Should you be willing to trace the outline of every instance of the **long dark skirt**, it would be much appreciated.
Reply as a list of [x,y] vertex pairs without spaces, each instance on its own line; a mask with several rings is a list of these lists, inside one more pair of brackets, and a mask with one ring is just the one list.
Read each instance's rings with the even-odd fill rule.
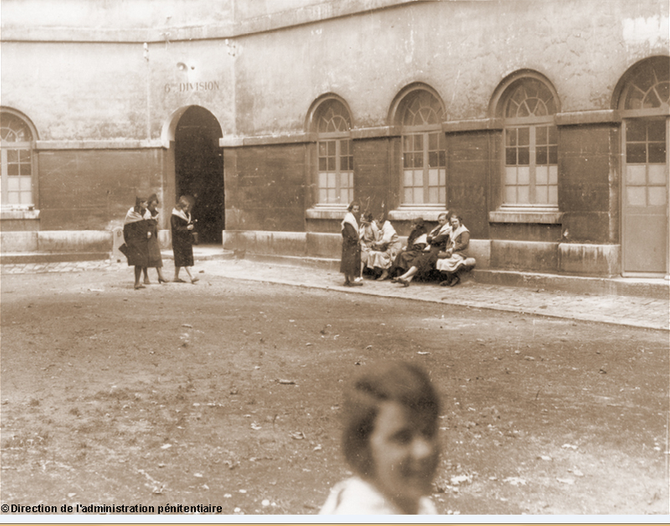
[[358,276],[360,272],[361,258],[361,254],[358,234],[352,226],[347,223],[342,231],[343,240],[342,241],[342,254],[340,268],[340,272],[349,276],[353,275]]
[[148,228],[148,222],[145,220],[125,224],[123,230],[124,236],[124,240],[127,247],[125,254],[127,258],[129,266],[147,267],[148,263],[148,240],[147,236]]
[[412,248],[398,254],[389,270],[389,275],[392,277],[402,274],[414,266],[414,262],[424,254],[425,244],[412,245]]
[[171,217],[172,237],[172,244],[174,256],[174,263],[175,267],[192,267],[194,264],[192,244],[193,240],[191,230],[187,229],[188,223],[182,218],[174,215]]
[[158,268],[162,268],[162,257],[158,237],[157,221],[153,220],[149,220],[149,231],[152,234],[147,243],[148,249],[148,262],[147,267]]

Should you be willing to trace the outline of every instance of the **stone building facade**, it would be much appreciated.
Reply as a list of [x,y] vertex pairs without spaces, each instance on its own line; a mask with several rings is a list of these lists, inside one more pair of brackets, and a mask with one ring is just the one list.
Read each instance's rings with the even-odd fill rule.
[[2,250],[80,248],[88,243],[107,243],[137,195],[160,195],[164,230],[179,193],[197,195],[196,215],[202,240],[256,253],[303,257],[339,257],[340,223],[347,203],[354,199],[376,215],[386,213],[402,235],[416,215],[433,222],[445,208],[460,214],[471,232],[479,268],[596,276],[668,276],[668,143],[670,139],[669,3],[657,0],[264,0],[60,0],[4,0],[2,22]]

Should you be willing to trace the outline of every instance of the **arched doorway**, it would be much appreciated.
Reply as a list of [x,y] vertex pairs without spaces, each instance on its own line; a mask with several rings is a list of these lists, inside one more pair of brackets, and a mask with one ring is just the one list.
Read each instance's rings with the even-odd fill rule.
[[192,213],[193,219],[197,220],[196,229],[201,244],[222,244],[222,232],[225,228],[225,213],[223,163],[223,153],[218,141],[222,136],[222,130],[215,117],[207,110],[198,106],[190,106],[180,117],[175,130],[174,138],[175,192],[177,198],[181,195],[192,195],[197,199]]

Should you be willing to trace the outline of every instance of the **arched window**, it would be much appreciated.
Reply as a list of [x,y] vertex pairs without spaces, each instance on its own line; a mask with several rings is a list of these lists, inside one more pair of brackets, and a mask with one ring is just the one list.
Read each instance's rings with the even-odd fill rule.
[[338,204],[347,204],[353,200],[354,183],[353,178],[353,152],[351,136],[351,118],[345,105],[337,99],[327,99],[318,107],[314,118],[317,137],[318,175],[317,179],[318,193],[318,203],[327,205]]
[[32,190],[32,177],[33,173],[32,152],[33,136],[27,123],[14,113],[4,111],[0,113],[0,147],[1,169],[1,204],[5,207],[28,207],[34,204]]
[[442,104],[435,95],[425,89],[418,89],[409,93],[401,103],[399,110],[400,123],[402,127],[403,168],[402,197],[404,205],[446,204],[446,166],[444,138],[441,128],[444,112]]
[[623,263],[623,273],[632,272],[668,273],[668,203],[669,167],[668,151],[670,144],[670,57],[655,57],[646,60],[633,67],[623,79],[623,87],[617,104],[623,119],[622,131],[624,147],[622,211]]
[[502,98],[502,115],[504,122],[504,155],[503,206],[524,206],[557,207],[558,203],[558,135],[554,116],[557,111],[557,105],[554,95],[544,82],[532,77],[524,77],[513,82],[506,90]]
[[650,109],[667,112],[670,99],[670,76],[669,69],[670,61],[666,58],[645,61],[637,70],[636,74],[630,79],[625,88],[621,106],[623,111],[630,111]]

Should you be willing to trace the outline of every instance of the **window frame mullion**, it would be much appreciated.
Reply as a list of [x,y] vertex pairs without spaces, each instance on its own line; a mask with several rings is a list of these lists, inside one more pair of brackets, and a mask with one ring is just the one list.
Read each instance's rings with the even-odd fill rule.
[[0,158],[1,182],[0,191],[2,196],[1,205],[5,205],[8,204],[8,177],[7,154],[7,148],[0,148]]
[[422,132],[423,140],[422,139],[423,151],[422,153],[423,157],[423,178],[424,204],[430,204],[429,168],[429,136],[430,132]]
[[537,206],[536,185],[536,171],[537,163],[536,159],[537,151],[536,132],[537,126],[532,124],[529,128],[529,198],[531,206]]
[[335,149],[335,166],[336,184],[335,189],[337,198],[341,198],[341,165],[340,161],[341,145],[340,143],[341,139],[334,139],[336,148]]

